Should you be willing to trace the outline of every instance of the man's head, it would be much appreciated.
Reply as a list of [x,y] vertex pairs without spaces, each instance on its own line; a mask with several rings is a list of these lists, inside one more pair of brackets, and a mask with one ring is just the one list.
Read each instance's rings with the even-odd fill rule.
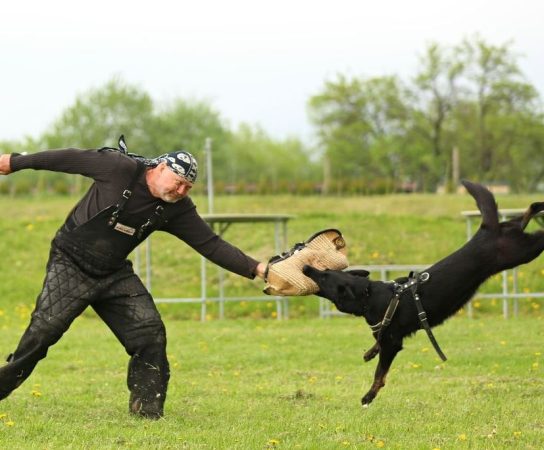
[[183,151],[175,151],[155,158],[157,165],[148,171],[146,178],[148,186],[152,195],[169,203],[174,203],[187,196],[197,177],[198,166],[195,158],[189,152]]
[[192,184],[196,181],[198,173],[198,165],[196,160],[192,154],[186,151],[174,151],[157,157],[156,160],[160,162],[165,162],[168,168],[176,174],[184,178]]

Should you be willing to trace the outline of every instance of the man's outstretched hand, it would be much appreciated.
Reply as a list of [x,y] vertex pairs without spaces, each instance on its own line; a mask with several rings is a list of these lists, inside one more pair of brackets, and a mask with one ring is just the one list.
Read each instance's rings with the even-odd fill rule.
[[11,154],[3,154],[1,155],[0,156],[0,175],[7,175],[11,173],[11,167],[10,162],[11,158]]
[[266,268],[267,265],[265,263],[261,262],[256,267],[255,275],[262,279],[264,279]]

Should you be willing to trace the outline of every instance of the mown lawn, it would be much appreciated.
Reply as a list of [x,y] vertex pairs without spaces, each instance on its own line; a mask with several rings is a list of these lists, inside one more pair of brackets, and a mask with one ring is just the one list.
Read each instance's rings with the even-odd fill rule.
[[[544,440],[544,322],[540,316],[506,320],[493,316],[479,319],[456,317],[434,331],[450,361],[440,362],[423,332],[406,341],[388,378],[388,383],[368,409],[362,409],[359,400],[371,383],[375,362],[362,363],[362,352],[371,345],[370,332],[359,319],[348,317],[329,319],[296,319],[285,321],[243,319],[206,322],[166,320],[172,373],[165,419],[153,423],[127,415],[126,356],[104,325],[96,318],[81,317],[22,387],[0,404],[0,448],[13,449],[184,448],[232,449],[295,448],[310,449],[389,448],[394,449],[525,448],[540,449]],[[2,347],[6,351],[13,347],[21,330],[17,319],[2,331]]]
[[[449,361],[441,364],[423,333],[408,341],[395,362],[386,386],[369,409],[361,408],[359,401],[370,385],[376,362],[362,363],[362,353],[372,344],[370,332],[361,320],[349,317],[318,319],[317,297],[290,299],[290,321],[274,321],[274,302],[237,302],[227,305],[227,320],[217,320],[217,305],[209,305],[208,321],[201,324],[198,305],[160,305],[168,330],[172,376],[165,419],[153,423],[127,415],[126,355],[102,322],[89,312],[81,316],[26,383],[0,406],[0,449],[191,448],[287,449],[372,448],[422,449],[479,448],[542,448],[544,437],[544,379],[543,374],[544,328],[541,300],[530,297],[531,292],[544,292],[544,265],[541,258],[520,269],[520,289],[529,297],[520,301],[520,317],[502,320],[499,299],[475,301],[475,319],[468,319],[463,312],[434,332]],[[288,197],[224,197],[216,199],[216,212],[290,213],[297,216],[289,224],[289,241],[294,244],[323,228],[338,227],[347,239],[351,264],[424,264],[433,262],[461,246],[466,238],[465,223],[459,211],[476,208],[469,196],[398,196],[351,198]],[[11,353],[27,323],[35,298],[41,288],[50,240],[75,201],[68,198],[45,198],[11,199],[0,196],[0,355]],[[153,294],[157,297],[198,297],[200,293],[200,259],[190,248],[160,233],[153,238]],[[231,226],[225,237],[262,261],[274,254],[271,224]],[[262,283],[228,275],[226,282],[228,295],[260,295]],[[538,196],[507,196],[498,198],[501,208],[524,208]],[[493,277],[481,290],[494,292],[500,289],[500,277]],[[211,270],[210,294],[215,295],[216,274]],[[201,210],[206,211],[205,198],[195,199]]]

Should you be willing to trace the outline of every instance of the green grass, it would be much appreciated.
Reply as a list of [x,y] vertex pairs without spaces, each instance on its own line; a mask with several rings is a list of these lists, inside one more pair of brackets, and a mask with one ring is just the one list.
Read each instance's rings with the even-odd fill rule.
[[[371,344],[370,332],[360,319],[348,317],[327,320],[301,319],[286,321],[231,320],[206,322],[166,320],[169,339],[168,351],[172,373],[164,420],[150,422],[127,415],[126,355],[98,318],[79,318],[58,345],[54,347],[27,382],[0,404],[0,448],[21,449],[173,448],[226,449],[300,448],[304,449],[379,448],[403,449],[464,448],[541,448],[544,437],[544,363],[542,353],[544,324],[541,318],[503,319],[495,316],[476,320],[456,317],[434,331],[450,361],[440,362],[423,332],[405,341],[405,348],[394,363],[386,386],[367,410],[358,403],[371,382],[375,362],[363,363],[361,355]],[[15,344],[23,322],[16,319],[3,331],[3,347],[10,348]]]
[[[215,202],[216,212],[287,213],[297,216],[288,225],[290,244],[302,241],[320,229],[335,227],[340,229],[346,238],[351,264],[427,264],[437,261],[462,245],[466,239],[466,226],[460,211],[475,208],[473,199],[465,195],[434,196],[430,195],[396,195],[368,197],[308,197],[274,196],[218,197]],[[0,196],[0,248],[2,276],[0,287],[0,309],[24,305],[30,308],[41,287],[50,241],[75,201],[69,198],[43,198],[11,199]],[[153,258],[152,292],[156,298],[200,297],[200,257],[185,244],[164,233],[155,233],[152,240]],[[273,239],[274,229],[272,224],[232,224],[224,237],[259,260],[266,260],[275,254]],[[227,303],[226,315],[230,317],[244,316],[257,318],[270,317],[276,312],[274,302],[244,303]],[[533,292],[544,292],[544,282],[541,265],[536,261],[520,269],[520,291]],[[261,294],[262,283],[228,274],[225,279],[227,296],[256,296]],[[200,317],[200,305],[161,305],[161,310],[170,317],[196,319]],[[317,313],[316,301],[301,298],[290,311],[291,317],[315,317]],[[504,196],[499,198],[500,207],[522,208],[539,198],[535,196]],[[209,296],[217,296],[218,271],[209,264]],[[500,292],[500,276],[491,280],[482,288],[482,292]],[[540,301],[522,301],[521,310],[528,313],[540,309]],[[481,308],[501,312],[501,301],[481,301]],[[210,305],[208,309],[210,318],[218,317],[218,305]],[[195,198],[198,208],[204,212],[207,207],[205,198]]]
[[[160,305],[168,332],[172,376],[164,420],[149,422],[127,415],[126,354],[103,323],[90,312],[79,318],[24,385],[0,405],[0,449],[191,448],[265,449],[394,448],[398,449],[503,448],[541,448],[544,441],[544,377],[542,356],[544,337],[542,300],[520,300],[520,317],[502,320],[500,300],[475,301],[476,319],[470,320],[461,313],[434,332],[449,361],[442,364],[423,333],[405,341],[405,350],[397,357],[385,387],[368,410],[360,408],[360,398],[370,386],[376,362],[362,363],[362,354],[372,343],[370,332],[360,319],[348,317],[318,320],[316,297],[290,299],[290,321],[250,320],[274,317],[274,302],[234,302],[225,308],[229,320],[217,321],[217,305],[209,305],[209,322],[179,319],[199,319],[199,305]],[[337,226],[347,239],[351,264],[431,263],[461,246],[466,238],[465,223],[459,211],[476,208],[470,196],[400,195],[380,197],[217,197],[216,212],[290,213],[297,217],[289,223],[289,243],[299,242],[320,229]],[[0,196],[0,355],[7,355],[17,344],[42,283],[50,240],[76,199],[65,198],[11,199]],[[199,296],[200,259],[190,248],[160,233],[153,238],[153,292],[156,297]],[[272,224],[231,226],[225,237],[259,259],[266,259],[274,253]],[[544,291],[542,259],[520,268],[520,289],[529,292]],[[228,295],[259,295],[263,283],[228,275],[226,282]],[[498,199],[502,208],[524,208],[538,196],[506,196]],[[494,277],[481,290],[498,291],[501,277]],[[210,270],[212,296],[216,279],[215,270]],[[195,199],[201,210],[206,210],[205,198]]]

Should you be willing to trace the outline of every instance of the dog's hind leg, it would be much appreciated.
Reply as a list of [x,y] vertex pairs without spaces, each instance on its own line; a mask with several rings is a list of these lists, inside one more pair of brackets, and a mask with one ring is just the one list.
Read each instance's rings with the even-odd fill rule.
[[520,226],[521,230],[524,230],[532,218],[537,214],[542,211],[544,211],[544,202],[535,202],[537,203],[532,203],[529,208],[525,211],[524,215],[522,216]]
[[376,343],[368,350],[364,353],[363,358],[365,362],[367,362],[374,358],[380,351],[380,345],[378,341],[376,341]]
[[362,397],[361,402],[363,407],[367,407],[374,399],[382,387],[385,386],[385,380],[393,360],[399,351],[402,350],[402,340],[397,342],[390,338],[388,339],[384,337],[381,342],[379,354],[379,359],[375,374],[374,381],[369,391]]

